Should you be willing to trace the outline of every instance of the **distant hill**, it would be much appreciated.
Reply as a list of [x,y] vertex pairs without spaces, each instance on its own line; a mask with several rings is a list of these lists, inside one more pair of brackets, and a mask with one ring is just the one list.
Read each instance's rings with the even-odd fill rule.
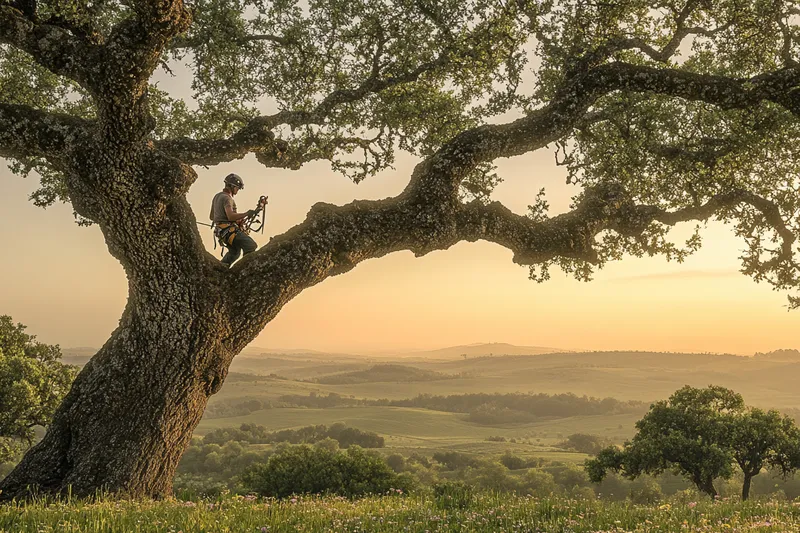
[[93,357],[99,349],[91,347],[76,347],[74,348],[70,348],[62,349],[62,363],[74,365],[81,367],[85,365],[91,357]]
[[364,370],[329,375],[318,378],[314,381],[322,384],[337,385],[383,382],[411,382],[444,380],[454,378],[454,375],[395,364],[379,364]]
[[758,352],[754,354],[754,358],[762,360],[786,362],[800,362],[800,350],[792,349],[781,349],[765,353]]
[[506,343],[484,343],[449,347],[436,350],[424,351],[408,353],[402,355],[409,357],[431,359],[447,359],[462,358],[465,354],[467,358],[474,357],[516,355],[534,355],[558,353],[566,352],[566,350],[548,347],[532,346],[518,346]]

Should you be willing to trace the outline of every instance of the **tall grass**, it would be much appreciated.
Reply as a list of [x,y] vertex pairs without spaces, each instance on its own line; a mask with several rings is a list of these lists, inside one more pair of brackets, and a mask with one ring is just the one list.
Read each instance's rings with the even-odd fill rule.
[[189,533],[264,532],[521,532],[767,532],[800,532],[800,504],[765,500],[744,502],[730,501],[673,502],[654,506],[648,506],[564,498],[538,498],[491,494],[472,496],[466,504],[452,505],[447,495],[428,496],[395,494],[352,501],[336,497],[302,497],[284,500],[258,499],[251,497],[226,497],[213,501],[134,501],[118,500],[51,502],[44,501],[0,506],[0,529],[3,533],[32,532],[84,533],[177,532]]

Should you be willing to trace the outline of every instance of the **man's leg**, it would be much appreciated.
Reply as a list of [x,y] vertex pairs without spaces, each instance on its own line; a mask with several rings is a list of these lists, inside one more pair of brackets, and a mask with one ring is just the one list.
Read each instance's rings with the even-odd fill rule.
[[245,234],[241,234],[236,237],[237,241],[237,245],[240,246],[243,251],[244,255],[251,253],[256,250],[257,244],[252,238]]
[[231,266],[238,258],[241,252],[241,247],[237,245],[238,234],[233,242],[228,246],[228,250],[220,262],[227,265],[227,266]]
[[256,250],[257,246],[254,240],[242,232],[237,232],[227,254],[223,257],[222,262],[228,264],[229,266],[238,259],[241,252],[243,251],[245,256],[246,255]]

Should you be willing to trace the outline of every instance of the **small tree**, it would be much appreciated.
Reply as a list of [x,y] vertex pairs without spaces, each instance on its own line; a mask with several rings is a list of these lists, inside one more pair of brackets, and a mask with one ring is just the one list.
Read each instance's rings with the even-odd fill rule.
[[585,466],[591,480],[599,483],[610,469],[632,479],[646,473],[657,475],[668,469],[683,475],[695,484],[699,490],[713,497],[717,494],[713,484],[713,478],[730,478],[734,462],[743,472],[742,500],[748,499],[752,479],[765,465],[777,469],[785,476],[800,467],[800,431],[792,419],[777,412],[745,407],[742,397],[731,390],[715,386],[699,389],[686,386],[671,396],[669,400],[656,403],[637,425],[638,434],[622,448],[609,447],[601,451],[596,458],[586,462]]
[[790,417],[782,415],[775,410],[765,411],[754,408],[732,418],[728,442],[729,441],[734,459],[743,472],[742,500],[748,499],[752,478],[760,473],[765,466],[769,466],[779,471],[785,476],[799,467],[797,450],[800,446],[800,431]]
[[26,328],[23,324],[14,324],[10,316],[0,316],[0,463],[14,458],[20,451],[32,444],[34,437],[34,427],[48,424],[56,408],[66,393],[75,375],[75,368],[60,362],[61,354],[59,346],[45,344],[35,341],[35,336],[24,333]]
[[607,470],[617,471],[632,479],[644,474],[656,475],[668,470],[681,474],[695,484],[699,490],[713,497],[718,493],[713,484],[714,477],[728,478],[732,474],[733,455],[726,441],[731,416],[744,410],[743,397],[730,390],[715,385],[701,390],[687,386],[674,393],[668,400],[656,402],[645,416],[636,423],[637,435],[620,450],[609,448],[601,451],[595,459],[587,461],[586,468],[592,481],[597,482],[602,480]]

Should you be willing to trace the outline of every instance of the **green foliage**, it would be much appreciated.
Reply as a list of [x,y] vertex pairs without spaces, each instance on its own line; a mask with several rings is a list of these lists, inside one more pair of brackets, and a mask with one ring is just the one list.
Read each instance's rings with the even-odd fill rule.
[[667,401],[656,402],[648,413],[636,425],[638,432],[622,450],[612,447],[602,450],[595,459],[587,461],[585,467],[592,481],[600,482],[609,470],[620,472],[632,479],[646,473],[657,474],[670,470],[682,475],[695,484],[700,491],[712,496],[717,494],[714,484],[715,478],[728,479],[733,474],[732,465],[738,464],[744,475],[743,500],[749,495],[750,478],[758,474],[764,466],[769,465],[787,474],[800,467],[797,450],[800,443],[800,432],[790,417],[781,415],[776,411],[765,412],[759,409],[746,409],[742,397],[731,390],[715,386],[699,389],[687,386],[675,392]]
[[610,444],[609,440],[598,436],[582,433],[576,433],[568,436],[564,442],[558,444],[558,446],[565,449],[572,450],[590,455],[597,455],[602,449]]
[[525,458],[515,455],[509,449],[500,457],[499,462],[509,470],[517,470],[535,467],[541,465],[541,461],[535,458]]
[[343,449],[355,444],[364,448],[380,448],[384,446],[384,438],[372,432],[367,432],[354,428],[348,427],[342,423],[336,423],[329,427],[324,425],[308,426],[296,429],[289,429],[270,432],[263,426],[255,424],[243,424],[238,428],[222,428],[209,432],[203,439],[204,444],[223,444],[231,441],[246,442],[253,444],[268,444],[286,442],[294,444],[305,443],[312,444],[329,438],[335,440]]
[[548,497],[558,493],[559,488],[552,473],[539,469],[531,469],[525,472],[521,480],[519,493],[528,494],[541,498]]
[[652,479],[646,479],[644,483],[637,487],[630,489],[629,498],[632,503],[643,505],[651,505],[663,499],[663,493],[658,483]]
[[75,368],[61,363],[61,351],[57,345],[46,345],[35,340],[35,336],[25,333],[25,326],[13,323],[10,316],[0,316],[0,463],[13,458],[23,448],[32,444],[34,437],[34,427],[47,425],[57,407],[68,390],[75,375]]
[[254,492],[266,496],[283,497],[299,494],[335,494],[348,497],[361,496],[367,494],[383,494],[392,489],[403,489],[406,482],[391,470],[381,456],[367,452],[359,447],[354,446],[345,451],[332,451],[323,447],[312,447],[307,445],[283,446],[263,464],[251,467],[241,476],[245,487]]
[[437,452],[432,455],[432,459],[439,463],[449,470],[455,470],[478,465],[479,461],[470,455],[455,451],[449,451],[447,452]]

